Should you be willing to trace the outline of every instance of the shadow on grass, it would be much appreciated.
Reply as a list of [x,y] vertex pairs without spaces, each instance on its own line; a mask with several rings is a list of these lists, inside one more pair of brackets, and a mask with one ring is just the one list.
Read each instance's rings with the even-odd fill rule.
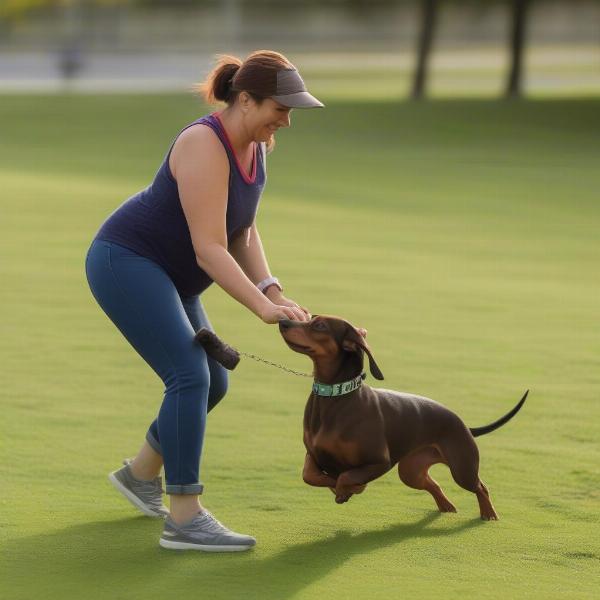
[[414,523],[397,524],[384,529],[353,534],[345,530],[338,531],[332,536],[319,537],[310,542],[291,545],[272,555],[261,556],[260,547],[245,553],[214,554],[190,551],[176,552],[160,548],[157,544],[163,522],[140,518],[79,524],[46,534],[32,536],[10,541],[5,548],[3,587],[8,585],[9,598],[20,598],[66,596],[148,598],[160,597],[166,592],[183,594],[196,593],[212,598],[289,598],[307,586],[325,577],[352,557],[392,546],[399,546],[412,538],[436,538],[452,535],[481,524],[480,518],[431,529],[426,527],[441,516],[433,511]]

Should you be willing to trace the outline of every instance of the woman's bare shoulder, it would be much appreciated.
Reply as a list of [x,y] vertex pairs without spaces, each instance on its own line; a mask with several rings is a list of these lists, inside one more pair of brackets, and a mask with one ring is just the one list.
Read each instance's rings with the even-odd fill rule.
[[217,134],[208,126],[199,123],[185,129],[177,138],[173,146],[169,160],[169,166],[172,173],[176,176],[177,165],[184,161],[197,161],[199,156],[205,157],[205,162],[213,165],[218,164],[228,165],[228,161],[226,152]]
[[209,126],[201,123],[197,123],[182,131],[175,142],[174,149],[178,146],[183,146],[196,148],[208,148],[206,149],[222,148],[222,144],[218,136],[213,129]]

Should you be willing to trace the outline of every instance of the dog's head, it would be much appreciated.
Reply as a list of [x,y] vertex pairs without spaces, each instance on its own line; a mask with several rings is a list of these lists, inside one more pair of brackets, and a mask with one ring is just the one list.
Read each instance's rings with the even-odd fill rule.
[[296,352],[308,355],[317,363],[319,359],[335,357],[344,352],[351,353],[359,356],[361,366],[363,363],[363,351],[368,355],[370,372],[377,380],[384,380],[383,375],[375,361],[370,348],[365,340],[366,330],[356,328],[345,320],[335,316],[327,315],[313,315],[309,321],[295,321],[284,319],[279,321],[279,329],[282,336],[290,348]]

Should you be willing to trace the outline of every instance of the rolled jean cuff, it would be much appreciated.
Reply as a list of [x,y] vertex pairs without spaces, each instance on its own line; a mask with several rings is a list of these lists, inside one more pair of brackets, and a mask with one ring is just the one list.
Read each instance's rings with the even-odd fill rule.
[[152,435],[149,431],[146,434],[146,440],[149,444],[156,452],[162,456],[162,451],[161,447],[159,443]]
[[172,485],[166,484],[165,488],[166,490],[166,494],[203,494],[203,484],[192,484],[176,485]]

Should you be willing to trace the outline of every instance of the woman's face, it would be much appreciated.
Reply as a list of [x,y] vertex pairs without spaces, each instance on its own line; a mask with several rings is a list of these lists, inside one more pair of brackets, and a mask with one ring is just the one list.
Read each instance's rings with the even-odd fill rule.
[[290,114],[292,109],[282,105],[270,98],[266,98],[260,103],[253,101],[249,103],[249,109],[246,115],[246,122],[250,133],[256,142],[268,142],[277,130],[281,127],[290,127]]

